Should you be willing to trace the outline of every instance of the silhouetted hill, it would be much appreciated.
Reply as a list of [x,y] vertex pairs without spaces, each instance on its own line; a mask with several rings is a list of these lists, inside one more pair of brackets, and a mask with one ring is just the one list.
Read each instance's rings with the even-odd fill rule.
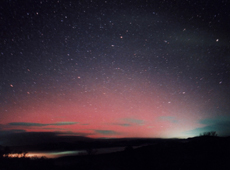
[[[127,144],[128,147],[123,151],[119,152],[96,155],[83,155],[63,157],[55,159],[39,159],[35,160],[23,159],[5,159],[3,164],[1,164],[0,169],[16,169],[23,165],[23,169],[39,169],[48,170],[55,169],[59,170],[64,169],[80,169],[88,170],[92,169],[97,170],[104,170],[108,169],[117,170],[115,169],[123,170],[132,169],[136,170],[149,169],[164,170],[168,169],[173,170],[183,169],[190,170],[202,170],[206,169],[211,170],[221,169],[219,170],[230,169],[229,159],[230,161],[230,137],[196,137],[195,138],[183,139],[155,139],[157,140],[150,139],[146,139],[146,142],[151,142],[146,145],[141,146],[136,149],[130,146],[132,144],[141,142],[139,140],[129,139],[125,142],[125,140],[112,140],[111,143],[120,144]],[[16,166],[18,164],[21,166]]]
[[100,148],[120,147],[131,146],[137,146],[149,144],[154,143],[157,141],[161,141],[165,139],[145,138],[147,139],[141,138],[129,138],[109,139],[101,139],[85,138],[85,137],[81,139],[78,138],[76,141],[68,142],[58,142],[44,143],[33,145],[15,146],[12,148],[17,148],[16,150],[36,151],[47,151],[60,150],[58,151],[67,150],[84,150],[90,148],[95,148],[93,149]]

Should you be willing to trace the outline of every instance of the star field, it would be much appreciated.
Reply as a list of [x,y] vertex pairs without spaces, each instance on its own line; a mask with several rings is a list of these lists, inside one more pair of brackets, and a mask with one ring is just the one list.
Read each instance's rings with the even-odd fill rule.
[[0,135],[11,133],[42,132],[58,132],[80,136],[93,137],[186,137],[193,136],[206,131],[216,131],[220,135],[230,135],[230,129],[226,128],[230,121],[230,90],[230,55],[229,46],[230,42],[229,31],[229,4],[228,0],[216,1],[168,1],[104,1],[98,2],[93,0],[87,1],[64,1],[58,0],[48,1],[44,0],[38,1],[27,0],[22,2],[14,0],[1,2],[0,8],[1,30],[1,38],[0,57],[1,65],[0,88]]

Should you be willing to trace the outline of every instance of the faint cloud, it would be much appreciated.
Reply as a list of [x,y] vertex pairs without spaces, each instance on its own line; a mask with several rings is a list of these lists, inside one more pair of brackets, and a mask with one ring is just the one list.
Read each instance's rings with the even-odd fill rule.
[[125,123],[115,123],[111,124],[114,125],[126,127],[131,126],[131,124]]
[[219,117],[215,119],[214,118],[212,119],[203,119],[198,122],[205,125],[210,125],[217,124],[221,125],[222,124],[223,125],[230,122],[230,116],[226,116],[222,117]]
[[9,123],[8,125],[13,126],[47,126],[47,124],[34,123],[20,122],[11,122],[13,123]]
[[95,130],[95,132],[100,134],[107,135],[111,135],[120,134],[118,132],[111,130]]
[[35,145],[43,143],[64,142],[74,142],[78,140],[86,140],[90,139],[86,137],[92,134],[88,133],[77,133],[69,131],[70,132],[27,132],[23,130],[9,130],[5,131],[0,131],[0,143],[3,145],[11,146],[28,145]]
[[132,124],[143,125],[144,125],[144,121],[139,119],[129,118],[124,118],[126,119],[122,119],[125,121]]
[[3,131],[5,130],[1,131],[0,132],[0,137],[2,135],[14,133],[18,133],[27,132],[25,130],[21,129],[10,129],[12,130]]
[[57,122],[59,123],[49,124],[51,125],[55,125],[59,126],[66,125],[73,125],[78,123],[76,122]]
[[86,136],[84,137],[91,135],[93,135],[93,133],[89,133],[79,132],[65,131],[63,132],[55,132],[58,133],[58,136]]
[[49,130],[62,131],[66,130],[68,129],[60,128],[50,128],[46,127],[48,128],[41,128],[45,130]]
[[176,118],[172,116],[163,116],[159,117],[159,120],[172,122],[173,123],[178,123],[178,119],[177,121]]
[[77,122],[60,122],[49,124],[35,123],[21,122],[12,122],[7,125],[14,126],[28,126],[26,127],[35,126],[39,127],[46,126],[53,126],[51,125],[56,126],[71,125],[77,124]]

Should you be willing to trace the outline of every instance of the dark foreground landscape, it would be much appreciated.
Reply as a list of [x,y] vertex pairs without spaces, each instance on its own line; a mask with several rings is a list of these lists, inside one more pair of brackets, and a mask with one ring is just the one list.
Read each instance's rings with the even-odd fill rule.
[[[119,146],[117,144],[126,145],[125,149],[122,151],[104,154],[97,154],[97,149],[93,148],[88,149],[87,154],[82,154],[74,156],[69,156],[52,159],[42,158],[12,158],[0,157],[0,170],[48,170],[60,170],[64,169],[89,170],[121,170],[134,169],[138,170],[149,169],[164,170],[168,169],[173,170],[178,170],[182,169],[189,170],[212,170],[216,169],[225,170],[230,169],[230,137],[194,137],[196,138],[182,139],[159,139],[139,140],[135,139],[129,140],[125,139],[118,141],[108,140],[109,145]],[[95,144],[91,143],[95,148]],[[139,147],[136,147],[138,143]]]

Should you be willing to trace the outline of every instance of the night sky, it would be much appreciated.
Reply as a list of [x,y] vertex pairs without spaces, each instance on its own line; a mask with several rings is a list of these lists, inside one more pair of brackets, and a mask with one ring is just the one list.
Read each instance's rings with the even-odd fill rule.
[[0,4],[0,105],[0,144],[6,144],[13,137],[22,135],[37,134],[63,136],[76,136],[98,138],[113,138],[136,137],[153,138],[192,137],[208,131],[216,131],[219,136],[230,136],[230,15],[229,11],[230,5],[229,0],[129,0],[106,0],[101,1],[91,0],[39,0],[2,0]]

